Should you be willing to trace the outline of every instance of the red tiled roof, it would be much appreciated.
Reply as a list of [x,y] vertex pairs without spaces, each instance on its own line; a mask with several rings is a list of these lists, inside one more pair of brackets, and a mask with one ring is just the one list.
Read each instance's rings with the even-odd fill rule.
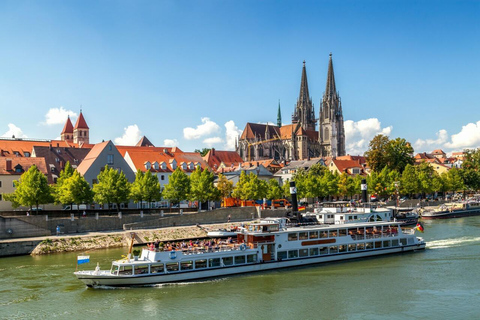
[[74,129],[71,121],[69,117],[68,117],[63,129],[61,133],[62,134],[68,133],[72,133],[73,134]]
[[171,147],[157,147],[137,146],[124,146],[116,145],[117,150],[119,151],[123,158],[125,156],[126,152],[135,151],[146,151],[150,152],[167,153],[171,153],[173,152]]
[[77,168],[77,171],[82,175],[84,175],[104,149],[109,142],[110,141],[104,141],[106,142],[99,143],[95,145],[85,157],[84,159]]
[[89,128],[83,116],[82,112],[80,112],[80,114],[77,120],[75,125],[75,129],[89,129]]
[[238,166],[239,163],[243,163],[242,159],[238,153],[234,151],[222,151],[216,150],[213,148],[202,158],[206,161],[210,168],[214,169],[218,169],[222,163],[226,166],[224,167]]
[[[21,175],[23,172],[28,170],[32,165],[36,165],[40,172],[46,175],[48,174],[46,164],[44,158],[16,157],[10,158],[12,157],[0,157],[0,175]],[[12,162],[11,165],[12,170],[8,171],[6,170],[7,166],[7,160],[9,160]],[[22,172],[15,172],[15,167],[20,165],[24,171]]]
[[25,152],[32,153],[33,146],[45,146],[64,147],[68,147],[75,144],[70,144],[65,141],[57,140],[50,140],[39,141],[33,140],[11,139],[0,139],[0,157],[4,156],[8,157],[12,157],[16,156],[23,157],[25,156]]
[[358,160],[340,160],[337,158],[331,160],[337,168],[338,169],[340,173],[347,172],[348,169],[357,168],[363,169],[363,167]]

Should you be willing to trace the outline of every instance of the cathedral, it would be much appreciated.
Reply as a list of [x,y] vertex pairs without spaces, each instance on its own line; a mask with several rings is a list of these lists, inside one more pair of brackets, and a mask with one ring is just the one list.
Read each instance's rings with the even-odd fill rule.
[[[247,123],[243,132],[236,144],[236,150],[244,161],[251,161],[269,159],[281,161],[301,160],[319,157],[335,157],[345,155],[345,136],[341,100],[336,90],[332,58],[330,53],[326,87],[320,106],[319,118],[315,118],[315,110],[309,92],[305,62],[304,60],[299,94],[292,117],[292,123],[288,125],[282,125],[280,103],[278,107],[277,125]],[[318,132],[316,129],[317,119],[319,123]]]

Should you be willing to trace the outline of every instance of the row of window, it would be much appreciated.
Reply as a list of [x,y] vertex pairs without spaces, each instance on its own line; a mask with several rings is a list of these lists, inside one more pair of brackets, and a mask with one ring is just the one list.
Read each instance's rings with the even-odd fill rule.
[[394,233],[396,234],[398,230],[397,227],[385,226],[383,227],[379,226],[377,227],[369,227],[347,228],[336,229],[309,231],[288,233],[288,241],[306,240],[310,239],[329,238],[340,237],[350,235],[377,234],[375,233],[381,234]]
[[316,256],[323,255],[347,252],[351,252],[360,251],[383,248],[396,247],[400,244],[402,245],[413,244],[415,239],[411,238],[406,239],[404,238],[391,240],[379,241],[360,243],[345,245],[335,245],[329,246],[315,247],[297,250],[279,251],[277,255],[278,260],[291,259],[302,257]]
[[[153,167],[155,170],[159,170],[160,168],[163,170],[167,169],[167,164],[163,161],[159,164],[157,161],[153,162],[153,164],[148,161],[146,162],[145,163],[145,167],[148,171],[149,170]],[[184,162],[181,163],[181,168],[184,170],[191,169],[189,170],[194,170],[196,166],[197,167],[200,166],[200,163],[196,163],[190,162],[188,164]],[[171,165],[172,169],[176,169],[176,163],[174,160]]]
[[112,274],[128,275],[137,274],[146,274],[150,273],[155,274],[161,273],[203,269],[225,266],[229,266],[253,263],[257,262],[257,254],[250,254],[248,255],[234,256],[219,258],[202,259],[177,262],[161,263],[157,263],[148,265],[126,266],[114,266],[112,270]]

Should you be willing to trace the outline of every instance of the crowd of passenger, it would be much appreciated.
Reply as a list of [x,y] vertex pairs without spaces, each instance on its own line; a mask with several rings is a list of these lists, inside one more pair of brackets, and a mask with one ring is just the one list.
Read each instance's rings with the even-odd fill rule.
[[226,239],[207,239],[199,240],[201,239],[194,240],[184,241],[173,242],[175,241],[164,243],[157,240],[155,242],[147,243],[147,248],[151,251],[159,252],[162,251],[193,251],[197,250],[214,251],[219,249],[223,246],[227,246],[234,247],[237,243],[231,236]]

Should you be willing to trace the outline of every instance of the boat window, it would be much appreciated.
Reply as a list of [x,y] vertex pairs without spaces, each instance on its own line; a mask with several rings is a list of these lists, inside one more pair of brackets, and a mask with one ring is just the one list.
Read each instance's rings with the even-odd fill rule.
[[225,266],[228,266],[233,265],[233,257],[226,257],[222,258],[223,262],[224,267]]
[[345,229],[339,229],[339,236],[346,236],[347,234],[347,230]]
[[356,235],[357,233],[357,229],[355,228],[349,228],[348,230],[348,234],[351,235]]
[[178,271],[179,269],[179,264],[177,263],[167,263],[166,266],[166,270],[167,272],[171,272]]
[[299,256],[302,257],[307,257],[308,255],[308,251],[310,250],[306,249],[300,249],[299,252]]
[[288,258],[297,258],[298,256],[298,250],[292,250],[288,251]]
[[282,260],[287,259],[287,251],[279,251],[277,255],[278,260]]
[[[247,263],[255,263],[257,260],[257,255],[255,254],[250,254],[248,255],[247,256]],[[286,252],[284,252],[285,254],[285,258],[286,256]]]
[[363,243],[358,243],[357,245],[357,249],[358,251],[363,250],[365,250],[365,244]]
[[220,258],[211,258],[213,259],[209,259],[209,265],[210,269],[212,267],[219,267],[220,265]]
[[388,241],[383,241],[383,247],[390,247],[390,241],[386,240]]
[[200,269],[207,268],[207,260],[205,259],[201,259],[203,260],[196,260],[195,263],[195,269]]
[[405,238],[401,238],[400,241],[400,242],[402,245],[406,245],[407,243]]
[[399,245],[399,243],[398,239],[394,239],[396,240],[392,240],[392,246],[395,247]]
[[338,246],[330,246],[330,254],[334,253],[338,253]]
[[340,245],[339,248],[339,252],[346,252],[347,250],[347,246],[345,245]]
[[319,255],[319,249],[317,248],[310,248],[310,256],[315,256]]
[[163,273],[164,271],[164,264],[162,263],[158,264],[152,264],[151,267],[151,273]]
[[144,274],[148,273],[148,265],[138,265],[140,266],[135,266],[134,270],[134,274]]
[[308,239],[308,232],[299,232],[299,238],[300,240],[304,240]]
[[324,255],[328,254],[328,247],[320,247],[320,255]]
[[321,213],[319,216],[318,214],[319,219],[323,219],[323,215]]
[[191,260],[187,261],[183,261],[179,264],[181,265],[181,270],[192,270],[193,268],[193,261]]
[[408,244],[413,244],[414,243],[414,239],[412,238],[408,238]]
[[113,274],[117,275],[119,270],[119,266],[115,265],[112,265],[111,272],[111,274]]
[[348,250],[349,252],[354,251],[356,251],[356,245],[354,244],[349,244],[348,246]]
[[120,275],[132,275],[133,267],[131,266],[122,266],[120,269]]
[[373,244],[375,244],[375,248],[381,248],[382,246],[382,241],[377,241]]
[[329,233],[329,237],[331,238],[333,237],[337,237],[338,232],[337,232],[336,228],[335,230],[330,230]]
[[238,264],[245,264],[246,260],[245,261],[245,256],[241,255],[243,256],[235,256],[235,262],[236,266]]
[[309,238],[312,239],[317,239],[318,237],[318,231],[312,231],[311,233],[310,231]]
[[289,233],[288,236],[288,241],[293,241],[298,240],[298,234],[296,233]]
[[367,242],[365,248],[366,246],[366,250],[373,249],[373,243],[371,242]]
[[328,232],[325,231],[323,232],[320,233],[320,238],[328,238]]

